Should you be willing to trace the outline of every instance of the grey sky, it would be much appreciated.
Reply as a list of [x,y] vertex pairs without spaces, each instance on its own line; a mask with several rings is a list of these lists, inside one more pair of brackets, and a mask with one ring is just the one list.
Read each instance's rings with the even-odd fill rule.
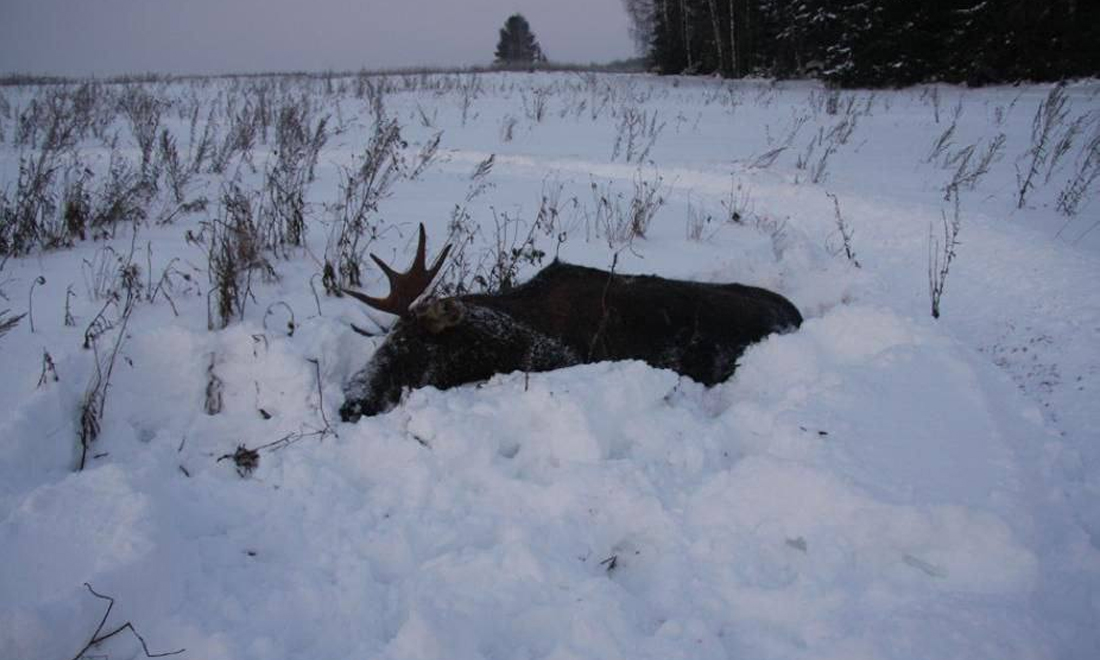
[[511,13],[524,13],[545,51],[553,60],[571,62],[607,61],[632,55],[633,50],[620,0],[0,0],[0,71],[73,75],[150,72],[183,73],[384,68],[431,64],[451,66],[490,63],[500,27]]

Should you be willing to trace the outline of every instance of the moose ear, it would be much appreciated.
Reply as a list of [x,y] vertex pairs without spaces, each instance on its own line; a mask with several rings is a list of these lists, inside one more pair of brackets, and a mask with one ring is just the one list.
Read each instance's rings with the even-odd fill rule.
[[458,325],[465,316],[465,308],[461,303],[452,299],[443,299],[434,301],[415,310],[416,317],[422,322],[430,334],[437,334],[448,328]]

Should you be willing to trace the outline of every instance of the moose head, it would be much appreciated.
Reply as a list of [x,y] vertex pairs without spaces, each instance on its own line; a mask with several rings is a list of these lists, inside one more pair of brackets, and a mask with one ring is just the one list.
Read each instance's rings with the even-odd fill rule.
[[546,371],[582,363],[633,359],[678,372],[710,387],[729,378],[745,348],[772,333],[799,328],[803,317],[792,303],[777,293],[753,286],[682,281],[647,275],[626,275],[555,261],[527,282],[505,292],[448,297],[417,304],[441,268],[451,247],[445,247],[429,269],[426,264],[426,235],[422,224],[416,253],[410,270],[400,274],[372,253],[371,257],[390,281],[390,294],[384,299],[345,289],[346,293],[372,307],[400,317],[369,363],[347,382],[341,416],[347,421],[384,412],[396,405],[405,389],[432,386],[443,389],[487,379],[498,373]]

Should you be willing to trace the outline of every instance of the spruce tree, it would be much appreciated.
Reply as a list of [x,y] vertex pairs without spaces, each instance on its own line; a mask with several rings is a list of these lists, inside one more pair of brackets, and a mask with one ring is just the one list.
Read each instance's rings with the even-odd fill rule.
[[508,64],[542,62],[546,59],[538,42],[530,27],[528,21],[520,14],[514,14],[508,18],[500,32],[500,38],[496,49],[495,60],[497,64]]

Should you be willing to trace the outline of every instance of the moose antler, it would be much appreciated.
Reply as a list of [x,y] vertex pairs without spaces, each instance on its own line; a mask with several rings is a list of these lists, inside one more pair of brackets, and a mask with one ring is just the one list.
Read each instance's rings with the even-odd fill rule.
[[415,300],[426,291],[441,268],[452,246],[446,245],[432,264],[431,268],[426,268],[426,235],[424,224],[419,225],[419,239],[415,258],[409,270],[403,273],[398,273],[374,254],[369,254],[389,280],[390,292],[386,298],[376,298],[357,291],[343,289],[343,292],[376,309],[399,316],[406,316]]

